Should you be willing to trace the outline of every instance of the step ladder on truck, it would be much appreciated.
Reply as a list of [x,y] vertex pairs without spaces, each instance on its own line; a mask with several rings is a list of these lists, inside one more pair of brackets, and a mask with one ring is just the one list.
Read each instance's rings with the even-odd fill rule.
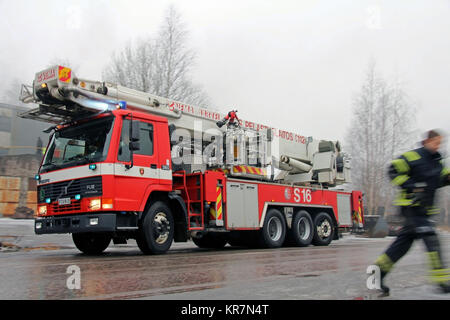
[[349,162],[338,141],[319,140],[237,118],[236,109],[225,116],[213,111],[106,82],[78,78],[70,68],[55,66],[37,73],[31,86],[22,86],[21,101],[38,105],[21,114],[21,117],[52,123],[49,128],[50,138],[36,178],[38,186],[38,209],[35,221],[36,234],[71,233],[75,244],[79,250],[87,254],[97,254],[103,252],[111,242],[124,244],[129,239],[136,239],[139,248],[147,255],[167,252],[173,242],[184,242],[192,239],[197,246],[204,248],[221,248],[228,244],[235,246],[279,247],[287,244],[299,246],[316,245],[327,245],[334,239],[338,239],[340,231],[356,226],[362,227],[364,222],[362,195],[361,191],[346,191],[337,188],[349,180]]

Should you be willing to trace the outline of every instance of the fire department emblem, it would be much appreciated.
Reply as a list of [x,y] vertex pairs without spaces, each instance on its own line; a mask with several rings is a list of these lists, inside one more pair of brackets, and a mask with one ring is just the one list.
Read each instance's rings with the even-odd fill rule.
[[139,171],[142,176],[144,173],[144,169],[142,168],[141,167]]
[[284,195],[286,200],[290,200],[292,195],[291,189],[289,188],[285,188],[285,190]]

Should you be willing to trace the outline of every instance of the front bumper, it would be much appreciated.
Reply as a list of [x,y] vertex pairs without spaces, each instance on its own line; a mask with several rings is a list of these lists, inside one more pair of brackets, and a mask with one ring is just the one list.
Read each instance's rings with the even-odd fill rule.
[[35,218],[35,234],[41,234],[66,233],[98,232],[112,232],[116,231],[117,223],[117,214],[111,214],[103,213],[101,214],[89,214],[65,216],[55,216],[39,218]]

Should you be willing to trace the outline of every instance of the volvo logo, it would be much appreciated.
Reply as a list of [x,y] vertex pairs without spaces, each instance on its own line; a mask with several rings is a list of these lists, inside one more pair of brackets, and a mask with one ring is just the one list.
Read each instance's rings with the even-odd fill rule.
[[61,189],[61,192],[58,197],[59,199],[60,197],[68,194],[68,189],[75,180],[73,180],[69,182],[67,186],[63,186]]

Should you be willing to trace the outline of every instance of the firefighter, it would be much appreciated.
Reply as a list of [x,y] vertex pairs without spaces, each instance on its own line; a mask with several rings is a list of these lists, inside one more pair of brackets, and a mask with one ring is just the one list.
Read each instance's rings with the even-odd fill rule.
[[380,269],[381,275],[381,296],[389,296],[389,289],[384,283],[384,278],[399,259],[405,255],[412,245],[415,239],[423,239],[427,250],[430,266],[430,277],[432,282],[438,284],[443,293],[450,293],[450,276],[449,269],[445,269],[441,253],[439,241],[432,218],[434,214],[439,213],[439,209],[434,206],[435,192],[439,188],[450,184],[450,168],[445,168],[439,150],[443,137],[437,130],[431,130],[426,134],[426,138],[422,143],[422,147],[405,153],[391,162],[388,173],[392,183],[400,188],[398,196],[394,203],[399,209],[405,221],[403,227],[395,240],[382,255],[378,257],[375,263]]
[[222,120],[217,121],[217,125],[220,129],[228,120],[227,128],[236,128],[240,126],[239,119],[237,116],[237,110],[233,110],[229,112],[228,113]]

